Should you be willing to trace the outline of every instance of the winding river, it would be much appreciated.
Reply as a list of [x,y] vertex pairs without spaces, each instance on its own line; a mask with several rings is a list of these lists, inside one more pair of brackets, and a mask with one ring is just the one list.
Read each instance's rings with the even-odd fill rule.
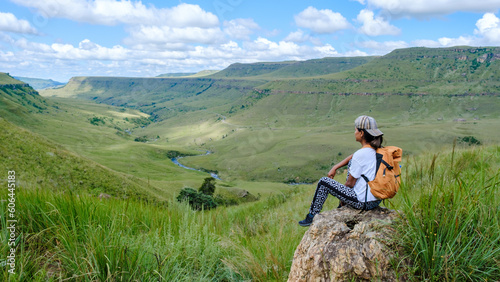
[[[184,165],[179,162],[180,158],[181,159],[185,157],[175,157],[177,158],[172,158],[171,161],[175,164],[183,168],[191,170],[204,172],[208,173],[210,172],[207,172],[202,170],[189,167],[188,167]],[[216,179],[219,180],[221,180],[218,175],[214,173],[210,173],[211,176]],[[205,156],[211,154],[211,152],[207,150],[205,154],[197,155],[194,156]]]

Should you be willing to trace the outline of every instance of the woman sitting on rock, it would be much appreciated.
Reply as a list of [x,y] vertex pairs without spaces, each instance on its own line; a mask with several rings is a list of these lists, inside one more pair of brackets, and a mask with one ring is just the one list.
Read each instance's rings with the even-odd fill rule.
[[[376,149],[380,148],[383,140],[382,133],[378,128],[374,118],[367,116],[360,116],[355,121],[355,140],[361,144],[362,148],[339,163],[333,166],[327,177],[321,178],[317,186],[315,194],[313,198],[309,212],[304,220],[298,222],[302,226],[308,226],[312,223],[314,216],[320,212],[329,193],[341,200],[339,206],[347,205],[357,209],[365,209],[369,210],[378,206],[381,201],[372,195],[368,187],[368,192],[366,182],[361,176],[364,175],[371,181],[375,178],[376,170]],[[333,179],[338,169],[348,164],[348,171],[346,183],[344,185]]]

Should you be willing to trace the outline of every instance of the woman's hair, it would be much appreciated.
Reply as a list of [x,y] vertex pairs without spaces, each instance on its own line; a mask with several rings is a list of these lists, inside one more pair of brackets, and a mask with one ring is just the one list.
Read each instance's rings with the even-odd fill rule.
[[365,140],[365,141],[369,143],[371,147],[372,147],[375,149],[381,148],[382,147],[383,137],[382,135],[375,137],[370,134],[364,129],[359,129],[358,127],[358,131],[362,131],[364,132],[363,137]]

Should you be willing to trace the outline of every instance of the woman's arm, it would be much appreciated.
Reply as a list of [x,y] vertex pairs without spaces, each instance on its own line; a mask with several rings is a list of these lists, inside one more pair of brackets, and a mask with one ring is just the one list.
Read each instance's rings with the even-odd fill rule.
[[349,176],[345,184],[346,187],[353,188],[357,180],[357,179],[353,177],[353,176],[349,174]]
[[352,154],[340,162],[334,165],[332,168],[329,172],[327,176],[332,179],[333,179],[336,173],[337,169],[338,169],[347,165],[352,158],[353,155]]

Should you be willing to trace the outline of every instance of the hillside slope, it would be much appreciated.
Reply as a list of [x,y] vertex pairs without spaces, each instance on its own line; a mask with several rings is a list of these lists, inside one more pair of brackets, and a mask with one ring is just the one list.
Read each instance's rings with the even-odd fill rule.
[[23,189],[46,189],[76,193],[85,193],[96,195],[107,193],[119,197],[131,197],[150,200],[165,200],[152,193],[151,189],[147,190],[139,179],[115,172],[90,160],[83,158],[70,152],[41,136],[7,122],[4,118],[0,118],[0,170],[5,172],[11,170],[15,171],[19,187]]
[[431,94],[439,95],[470,94],[500,94],[500,47],[453,47],[451,48],[412,48],[396,50],[384,56],[375,59],[365,64],[350,70],[311,79],[298,79],[276,80],[258,88],[277,92],[323,92],[339,94]]
[[310,77],[329,74],[336,73],[348,70],[367,63],[376,58],[374,57],[336,57],[334,58],[329,57],[325,58],[302,61],[270,62],[251,63],[247,64],[237,63],[231,65],[225,69],[217,73],[209,76],[213,78],[258,78],[271,79],[282,78],[305,77]]
[[26,83],[15,79],[6,73],[0,73],[0,117],[3,117],[18,124],[34,123],[33,117],[29,113],[40,113],[48,110],[48,108],[56,106],[54,104],[48,101],[39,95],[39,93],[32,88]]
[[56,95],[62,97],[73,97],[86,99],[105,104],[139,109],[148,114],[155,120],[162,120],[182,113],[223,107],[228,109],[241,100],[258,85],[262,85],[266,81],[260,80],[245,80],[198,78],[127,78],[105,77],[73,77],[66,86],[60,89],[48,90],[41,92],[46,96]]
[[51,79],[44,79],[25,77],[13,77],[16,79],[24,82],[28,84],[33,88],[36,90],[40,90],[49,88],[60,87],[64,85],[65,84]]
[[[136,109],[151,115],[152,123],[147,126],[135,129],[134,135],[158,137],[154,145],[210,151],[214,154],[182,159],[183,164],[192,167],[218,171],[221,178],[227,180],[302,182],[313,182],[329,170],[333,162],[339,162],[358,147],[352,139],[352,123],[357,116],[364,114],[375,116],[385,135],[387,143],[403,147],[406,155],[415,155],[432,149],[437,151],[461,138],[471,136],[486,144],[495,144],[500,137],[499,132],[491,129],[498,127],[500,102],[499,75],[499,47],[457,47],[440,49],[416,48],[398,50],[346,71],[316,77],[271,79],[264,75],[283,72],[294,63],[286,62],[266,65],[275,70],[238,79],[194,78],[160,79],[88,77],[74,78],[65,88],[43,92],[71,96]],[[251,66],[259,70],[257,63]]]

